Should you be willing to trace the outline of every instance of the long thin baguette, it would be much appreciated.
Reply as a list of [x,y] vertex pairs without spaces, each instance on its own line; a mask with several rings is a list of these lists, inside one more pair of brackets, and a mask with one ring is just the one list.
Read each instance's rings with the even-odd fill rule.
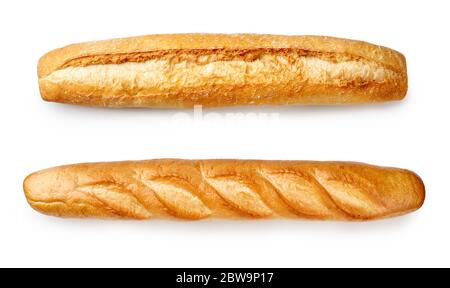
[[242,105],[332,104],[345,104],[366,103],[399,100],[405,96],[407,91],[407,77],[406,62],[403,55],[393,50],[364,42],[320,36],[288,36],[241,34],[230,35],[214,34],[174,34],[170,35],[154,35],[77,44],[51,51],[40,59],[38,67],[39,84],[42,97],[46,101],[110,107],[149,107],[184,108],[200,105],[207,107]]
[[425,193],[423,182],[415,173],[406,170],[373,166],[365,164],[344,162],[274,161],[246,160],[186,160],[165,159],[148,161],[81,164],[52,168],[35,173],[27,177],[24,182],[24,190],[29,204],[38,211],[47,214],[65,217],[85,217],[143,219],[179,218],[184,219],[246,219],[259,218],[264,219],[281,218],[362,221],[394,216],[413,211],[421,207],[424,201]]

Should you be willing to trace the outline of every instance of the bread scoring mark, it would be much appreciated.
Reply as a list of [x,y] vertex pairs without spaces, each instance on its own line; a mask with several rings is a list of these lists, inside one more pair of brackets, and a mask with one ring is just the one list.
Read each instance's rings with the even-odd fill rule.
[[352,59],[338,62],[311,56],[265,54],[261,54],[258,58],[251,61],[247,61],[240,59],[232,59],[225,61],[216,61],[216,55],[200,55],[193,59],[165,58],[157,58],[141,62],[125,62],[121,64],[98,64],[86,66],[70,66],[53,72],[41,80],[58,85],[81,85],[99,87],[110,90],[108,94],[115,95],[125,94],[134,95],[139,91],[148,91],[147,93],[159,93],[180,87],[193,88],[204,85],[257,85],[297,83],[306,83],[316,85],[332,85],[340,87],[362,87],[372,84],[381,84],[399,78],[398,74],[387,68],[373,62]]
[[204,204],[200,198],[193,193],[194,188],[186,181],[179,178],[175,179],[172,177],[158,177],[160,178],[142,179],[143,184],[150,188],[155,194],[159,201],[175,215],[182,218],[193,219],[199,219],[207,217],[212,214],[211,210]]
[[327,191],[319,184],[314,180],[312,176],[292,171],[261,171],[261,176],[267,180],[274,187],[277,192],[286,203],[297,212],[305,215],[322,219],[347,218],[350,216],[334,204],[334,203]]
[[373,218],[384,215],[387,211],[385,206],[382,201],[382,197],[378,194],[375,185],[371,182],[355,173],[342,169],[337,169],[336,171],[332,171],[324,169],[315,169],[314,174],[318,182],[326,189],[333,200],[340,208],[357,219],[366,219]]
[[259,217],[267,217],[273,215],[273,211],[266,205],[258,193],[244,180],[240,177],[236,176],[229,176],[207,177],[204,176],[204,181],[208,184],[227,202],[233,207],[249,215]]
[[143,52],[112,53],[80,56],[68,60],[61,65],[58,70],[70,67],[84,67],[92,65],[97,65],[120,64],[133,62],[134,63],[142,63],[151,60],[169,60],[173,62],[180,62],[184,61],[195,62],[198,64],[205,64],[215,61],[225,61],[240,60],[248,62],[254,61],[259,59],[264,55],[270,54],[280,56],[298,57],[303,56],[313,57],[333,62],[338,62],[356,60],[364,60],[364,58],[359,56],[343,53],[310,50],[294,48],[264,48],[242,49],[223,49],[217,48],[215,49],[179,49],[159,50]]
[[152,215],[144,205],[135,197],[131,191],[119,185],[112,183],[101,183],[97,184],[80,186],[76,190],[84,193],[92,197],[102,204],[105,208],[114,214],[125,218],[144,219],[149,219]]

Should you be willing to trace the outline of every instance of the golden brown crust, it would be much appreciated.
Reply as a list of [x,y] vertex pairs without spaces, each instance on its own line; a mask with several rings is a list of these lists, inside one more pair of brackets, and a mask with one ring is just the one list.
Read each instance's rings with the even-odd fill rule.
[[[165,107],[186,108],[194,105],[215,106],[274,104],[343,104],[376,102],[402,99],[406,95],[407,87],[406,61],[403,55],[390,49],[359,41],[317,36],[287,36],[240,34],[232,35],[210,34],[175,34],[171,35],[155,35],[76,44],[55,50],[43,56],[39,62],[38,71],[41,94],[45,100],[50,101],[88,105],[118,107]],[[160,81],[142,81],[151,75]],[[129,72],[141,69],[140,73],[129,77]],[[132,63],[146,65],[128,65]]]
[[158,160],[70,165],[48,169],[29,175],[24,182],[24,189],[27,200],[33,208],[42,213],[64,217],[85,217],[143,219],[272,219],[277,218],[363,221],[395,216],[413,211],[421,207],[425,198],[425,190],[421,179],[415,174],[406,170],[373,166],[365,164],[344,162],[278,161],[246,160],[189,160],[163,159]]
[[399,53],[390,49],[360,41],[321,36],[293,36],[271,35],[241,34],[167,34],[165,35],[151,35],[73,44],[50,52],[42,57],[38,66],[38,73],[39,77],[47,76],[52,72],[64,66],[67,62],[86,57],[122,55],[172,50],[213,50],[217,49],[232,50],[275,49],[279,48],[298,49],[314,52],[335,53],[351,55],[380,63],[398,71],[405,70],[405,58]]

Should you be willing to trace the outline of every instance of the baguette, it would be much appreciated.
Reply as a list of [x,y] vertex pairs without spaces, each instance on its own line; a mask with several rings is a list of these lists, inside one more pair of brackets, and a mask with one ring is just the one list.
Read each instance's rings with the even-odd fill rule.
[[288,36],[241,34],[224,35],[220,34],[175,34],[171,35],[153,35],[77,44],[51,51],[40,59],[38,66],[39,85],[42,98],[47,101],[106,107],[140,107],[187,108],[199,105],[210,107],[241,105],[337,104],[350,104],[380,102],[403,99],[407,92],[407,77],[406,62],[403,55],[393,50],[364,42],[320,36]]
[[64,217],[83,217],[137,219],[272,219],[278,218],[363,221],[395,216],[413,211],[421,207],[424,201],[425,193],[423,182],[416,174],[406,170],[373,166],[365,164],[342,162],[278,161],[244,160],[187,160],[163,159],[158,160],[70,165],[43,170],[27,177],[24,182],[24,191],[29,204],[36,210],[45,214]]

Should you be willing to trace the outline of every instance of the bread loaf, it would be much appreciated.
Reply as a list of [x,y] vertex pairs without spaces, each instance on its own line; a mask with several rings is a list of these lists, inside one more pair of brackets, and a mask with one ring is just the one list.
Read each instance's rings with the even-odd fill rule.
[[41,95],[45,101],[109,107],[145,107],[186,108],[198,105],[209,107],[240,105],[335,104],[349,104],[379,102],[403,99],[407,91],[407,79],[406,62],[403,55],[390,49],[364,42],[319,36],[287,36],[240,34],[232,35],[209,34],[177,34],[173,35],[155,35],[76,44],[52,51],[41,58],[38,65],[38,73]]
[[424,185],[418,175],[406,170],[373,166],[365,164],[342,162],[276,161],[244,160],[186,160],[165,159],[144,161],[69,165],[41,171],[28,176],[24,182],[24,191],[29,204],[38,211],[46,214],[65,217],[85,217],[139,219],[270,219],[277,218],[362,221],[394,216],[413,211],[421,207],[425,197]]

